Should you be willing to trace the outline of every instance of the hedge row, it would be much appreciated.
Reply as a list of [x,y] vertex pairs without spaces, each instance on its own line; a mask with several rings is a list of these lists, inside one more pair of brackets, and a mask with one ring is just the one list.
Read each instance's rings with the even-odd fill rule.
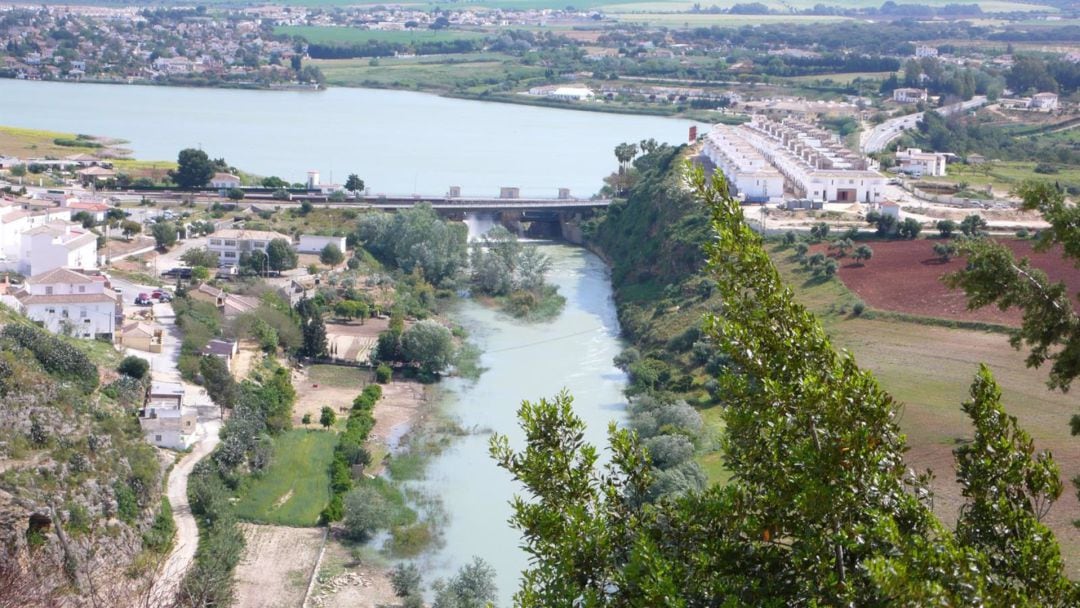
[[382,387],[376,383],[366,387],[353,401],[353,406],[346,425],[346,430],[340,435],[331,466],[331,501],[320,516],[324,522],[338,521],[344,516],[343,496],[353,488],[351,469],[356,465],[366,466],[370,464],[370,455],[364,446],[375,423],[373,412],[375,404],[382,397]]

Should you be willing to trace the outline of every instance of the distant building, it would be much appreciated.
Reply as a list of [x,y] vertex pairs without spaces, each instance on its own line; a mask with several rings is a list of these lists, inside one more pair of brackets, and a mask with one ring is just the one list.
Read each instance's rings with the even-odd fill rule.
[[210,187],[223,190],[240,187],[241,181],[239,177],[232,174],[219,172],[214,174],[210,181]]
[[309,235],[301,235],[297,249],[298,253],[319,253],[329,244],[335,244],[342,252],[346,251],[346,237]]
[[915,177],[930,176],[946,176],[946,155],[941,153],[925,152],[917,148],[910,148],[896,153],[897,166],[900,171]]
[[213,339],[203,349],[202,354],[206,356],[212,356],[220,358],[225,361],[227,368],[231,371],[233,359],[237,356],[239,351],[238,342],[218,339]]
[[244,253],[249,253],[256,250],[265,252],[270,241],[279,238],[292,242],[289,237],[280,233],[269,231],[262,231],[227,229],[212,233],[208,239],[208,249],[219,254],[219,264],[222,268],[238,264],[240,256]]
[[918,45],[915,49],[915,57],[919,58],[930,57],[938,57],[938,50],[936,47],[924,45]]
[[189,297],[196,300],[210,303],[219,309],[226,318],[231,318],[241,314],[253,311],[259,307],[258,299],[228,293],[220,289],[211,286],[204,283],[189,292]]
[[84,269],[97,269],[97,235],[84,229],[78,224],[60,221],[41,225],[22,233],[19,260],[19,271],[25,275],[37,275],[61,267]]
[[1032,96],[1028,106],[1030,109],[1042,111],[1051,111],[1057,109],[1059,104],[1058,95],[1051,92],[1041,92]]
[[118,295],[106,287],[105,276],[90,276],[65,268],[58,268],[28,278],[22,288],[11,295],[22,313],[52,332],[85,339],[100,338],[113,341],[117,319],[123,315]]
[[163,329],[138,321],[123,325],[119,341],[122,346],[153,353],[161,353],[164,335]]
[[900,205],[894,202],[887,201],[880,204],[880,213],[885,216],[890,216],[899,220],[900,210]]
[[703,154],[725,175],[732,194],[742,196],[745,202],[766,202],[783,197],[784,179],[780,172],[775,169],[758,150],[745,140],[740,128],[720,124],[715,126],[704,138]]
[[924,89],[912,88],[898,88],[893,91],[893,100],[902,103],[915,103],[927,101],[928,97],[927,91]]

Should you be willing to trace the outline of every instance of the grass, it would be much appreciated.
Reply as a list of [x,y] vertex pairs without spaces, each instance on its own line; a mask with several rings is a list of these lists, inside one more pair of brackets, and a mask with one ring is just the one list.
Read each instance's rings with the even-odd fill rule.
[[828,80],[838,84],[849,84],[856,79],[871,80],[885,80],[895,72],[885,71],[883,72],[868,72],[834,73],[787,77],[783,78],[784,81],[795,83],[811,83]]
[[331,85],[344,86],[359,86],[438,91],[470,90],[477,93],[510,80],[520,80],[544,76],[544,68],[518,65],[510,56],[494,53],[475,53],[466,55],[442,55],[402,58],[312,60],[311,64],[320,68]]
[[368,30],[346,27],[296,26],[277,26],[274,33],[301,37],[313,44],[352,45],[372,41],[376,42],[403,43],[442,41],[466,39],[477,39],[485,36],[485,32],[466,30],[416,30],[394,31]]
[[4,126],[0,126],[0,155],[20,157],[44,157],[49,156],[64,157],[88,151],[86,149],[57,145],[54,140],[73,140],[77,138],[76,134]]
[[373,377],[370,371],[350,367],[327,365],[315,365],[308,368],[310,382],[333,387],[348,388],[355,388],[359,394],[362,388],[373,381]]
[[292,430],[273,438],[273,459],[268,469],[260,476],[246,481],[240,489],[235,511],[240,518],[254,522],[298,526],[315,526],[318,522],[320,513],[328,502],[330,494],[329,468],[337,438],[337,433],[312,430]]
[[[1038,163],[1021,161],[993,161],[979,165],[970,165],[954,164],[949,166],[948,175],[941,177],[927,178],[927,181],[958,183],[965,182],[974,187],[991,185],[997,194],[1005,194],[1022,181],[1029,179],[1057,181],[1065,184],[1080,185],[1080,166],[1058,165],[1058,172],[1053,174],[1040,174],[1033,171]],[[1051,134],[1055,137],[1075,137],[1070,131]]]

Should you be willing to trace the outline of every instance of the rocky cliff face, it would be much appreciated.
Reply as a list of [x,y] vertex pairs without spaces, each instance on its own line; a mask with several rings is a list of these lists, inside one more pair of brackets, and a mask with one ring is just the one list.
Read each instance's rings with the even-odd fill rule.
[[[85,599],[100,586],[100,580],[127,569],[142,549],[142,537],[160,501],[165,460],[172,460],[145,442],[133,413],[144,387],[142,382],[110,373],[90,379],[70,375],[73,360],[97,374],[79,355],[88,345],[58,341],[39,348],[26,341],[40,338],[34,333],[14,341],[0,329],[0,560],[12,561],[40,579],[41,589]],[[5,596],[4,578],[0,572],[0,597]],[[20,605],[34,605],[30,598]]]

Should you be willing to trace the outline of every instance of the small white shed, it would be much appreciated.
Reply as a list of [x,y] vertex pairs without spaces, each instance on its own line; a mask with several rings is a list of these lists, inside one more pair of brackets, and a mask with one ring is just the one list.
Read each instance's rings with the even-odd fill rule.
[[346,238],[333,236],[301,235],[297,249],[298,253],[319,253],[329,244],[335,244],[342,252],[346,252]]

